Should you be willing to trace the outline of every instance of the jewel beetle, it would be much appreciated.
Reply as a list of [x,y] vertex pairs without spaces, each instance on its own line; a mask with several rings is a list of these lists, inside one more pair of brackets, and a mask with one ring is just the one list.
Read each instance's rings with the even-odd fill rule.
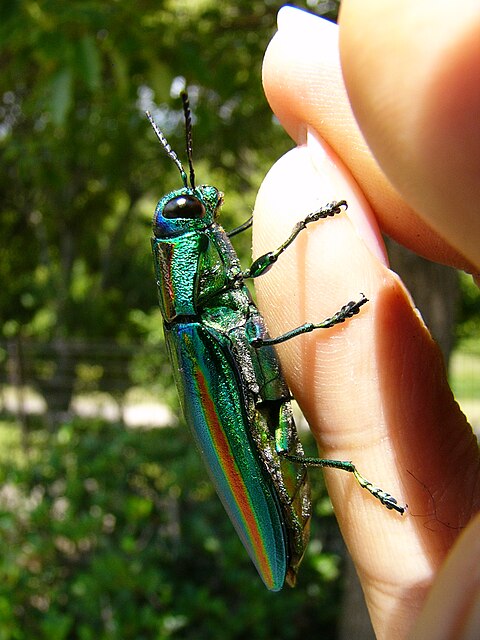
[[405,510],[393,497],[365,479],[351,462],[305,457],[292,414],[290,392],[284,379],[274,345],[316,329],[332,327],[356,315],[367,301],[365,296],[344,306],[331,317],[317,324],[307,323],[275,338],[269,336],[265,323],[245,284],[246,279],[259,277],[268,270],[308,224],[341,213],[347,202],[333,202],[307,216],[295,226],[290,235],[280,247],[256,259],[248,269],[243,270],[229,238],[251,226],[251,219],[227,234],[217,220],[224,196],[214,185],[196,185],[192,156],[192,127],[188,96],[183,92],[182,97],[186,128],[186,149],[189,167],[189,175],[148,111],[147,116],[164,149],[179,171],[184,186],[160,198],[154,213],[152,247],[159,302],[163,320],[165,338],[184,415],[218,494],[245,548],[267,588],[278,592],[286,583],[293,587],[309,537],[311,503],[307,466],[331,467],[351,472],[359,483],[386,507],[403,514]]

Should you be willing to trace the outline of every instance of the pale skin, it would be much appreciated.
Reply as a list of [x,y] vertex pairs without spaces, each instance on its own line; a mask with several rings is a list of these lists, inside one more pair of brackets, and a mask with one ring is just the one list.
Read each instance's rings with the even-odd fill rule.
[[264,88],[273,111],[298,146],[274,165],[259,192],[254,214],[254,257],[282,244],[296,221],[331,200],[348,200],[349,212],[309,226],[268,273],[255,281],[260,305],[273,337],[308,321],[320,321],[363,292],[370,299],[357,316],[343,325],[296,338],[278,346],[286,377],[309,422],[324,457],[352,460],[367,478],[409,506],[404,517],[389,511],[356,484],[352,475],[329,469],[324,473],[339,523],[361,580],[375,631],[379,639],[478,639],[480,624],[480,517],[480,461],[477,443],[447,384],[442,358],[398,276],[390,271],[379,228],[421,256],[480,274],[480,118],[480,82],[472,80],[480,65],[480,8],[477,0],[463,2],[453,10],[446,2],[344,0],[338,27],[288,7],[279,13],[279,30],[268,47],[264,62]]

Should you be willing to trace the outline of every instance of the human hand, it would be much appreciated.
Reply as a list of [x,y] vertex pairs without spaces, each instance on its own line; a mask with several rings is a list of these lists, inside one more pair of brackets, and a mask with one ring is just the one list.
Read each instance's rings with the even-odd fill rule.
[[[448,552],[480,505],[480,464],[477,442],[448,387],[442,358],[398,277],[389,268],[378,227],[411,249],[431,259],[480,273],[480,227],[478,181],[479,132],[468,119],[468,80],[459,81],[454,66],[441,76],[448,99],[463,86],[462,117],[449,128],[450,109],[431,114],[440,90],[438,83],[425,88],[425,66],[412,64],[412,45],[419,47],[413,58],[423,60],[421,45],[431,54],[432,42],[413,25],[422,18],[402,5],[401,17],[362,0],[358,16],[355,0],[344,2],[339,28],[289,7],[279,13],[279,30],[268,48],[264,63],[264,85],[269,102],[284,127],[299,146],[277,162],[260,188],[254,213],[254,253],[255,257],[283,243],[295,222],[328,201],[346,199],[349,212],[311,226],[300,236],[268,274],[256,281],[259,303],[273,337],[308,321],[319,321],[364,292],[370,300],[358,316],[341,326],[296,338],[278,347],[286,377],[310,424],[324,457],[352,460],[367,478],[410,506],[403,518],[384,509],[359,488],[348,474],[326,469],[325,476],[337,517],[359,574],[378,638],[466,638],[479,608],[469,608],[480,577],[480,518],[476,519],[461,537],[446,568],[437,574]],[[343,83],[338,50],[338,30],[342,47],[343,74],[347,79],[355,112],[377,159],[373,157],[357,125]],[[450,43],[449,60],[465,60],[451,55],[456,43],[462,53],[462,29],[456,25],[454,42]],[[437,575],[436,585],[422,614],[425,599]],[[425,127],[425,115],[438,118]],[[444,580],[450,589],[445,603]],[[424,5],[426,28],[431,25]],[[418,617],[417,632],[410,631]],[[441,57],[442,47],[432,48]]]

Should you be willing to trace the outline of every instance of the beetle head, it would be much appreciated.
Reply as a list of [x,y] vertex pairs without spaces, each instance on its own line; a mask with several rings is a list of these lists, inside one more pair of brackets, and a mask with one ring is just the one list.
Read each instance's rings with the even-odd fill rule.
[[195,188],[185,187],[171,192],[162,198],[157,205],[153,220],[153,231],[156,238],[170,237],[180,235],[188,231],[202,230],[209,226],[215,221],[219,209],[223,202],[223,194],[213,186],[203,185]]
[[179,170],[184,186],[180,189],[169,193],[160,200],[156,208],[153,221],[154,236],[158,238],[175,236],[190,230],[200,230],[210,225],[215,219],[223,200],[223,194],[214,187],[206,185],[196,187],[192,156],[192,124],[188,96],[185,91],[181,94],[185,120],[187,157],[189,165],[189,174],[190,184],[188,184],[187,174],[180,160],[155,122],[151,114],[147,110],[146,114],[156,134],[167,154],[173,161]]

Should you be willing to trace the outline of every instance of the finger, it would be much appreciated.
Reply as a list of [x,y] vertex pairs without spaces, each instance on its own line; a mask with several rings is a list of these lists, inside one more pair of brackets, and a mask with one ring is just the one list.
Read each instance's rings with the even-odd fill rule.
[[277,347],[287,379],[326,457],[354,461],[360,472],[377,485],[410,505],[410,514],[404,518],[386,510],[380,503],[363,491],[349,474],[327,469],[325,475],[337,516],[359,574],[379,637],[398,637],[385,632],[394,628],[408,630],[431,582],[450,545],[479,502],[477,483],[479,470],[477,445],[447,386],[441,356],[398,279],[385,266],[380,239],[369,208],[358,187],[331,152],[324,152],[312,132],[308,137],[308,145],[289,152],[271,169],[258,194],[254,216],[254,256],[276,248],[288,237],[294,223],[329,200],[345,198],[349,203],[348,213],[309,225],[267,274],[256,280],[259,303],[273,337],[308,321],[320,321],[363,292],[371,301],[346,324],[293,339]]
[[372,150],[390,180],[404,197],[422,216],[424,220],[480,270],[480,185],[478,169],[480,165],[480,86],[478,70],[480,66],[480,5],[477,0],[462,0],[453,12],[451,2],[432,0],[419,3],[414,0],[386,3],[382,0],[349,0],[343,2],[339,24],[343,74],[355,115]]
[[338,52],[338,33],[335,25],[290,7],[285,7],[280,11],[278,21],[279,29],[269,46],[264,59],[263,76],[265,91],[272,108],[286,130],[299,145],[305,141],[306,126],[310,124],[343,160],[358,183],[375,213],[382,231],[414,251],[430,259],[470,270],[474,268],[410,208],[391,185],[370,152],[353,116],[343,82]]

